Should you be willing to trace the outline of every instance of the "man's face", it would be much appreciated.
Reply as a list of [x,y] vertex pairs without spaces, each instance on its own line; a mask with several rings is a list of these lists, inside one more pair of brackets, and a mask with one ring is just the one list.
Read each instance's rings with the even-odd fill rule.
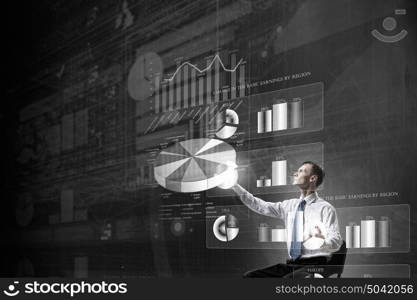
[[294,179],[293,180],[293,185],[297,185],[301,188],[307,188],[309,187],[311,183],[313,183],[315,175],[312,174],[312,165],[310,164],[303,164],[293,175]]

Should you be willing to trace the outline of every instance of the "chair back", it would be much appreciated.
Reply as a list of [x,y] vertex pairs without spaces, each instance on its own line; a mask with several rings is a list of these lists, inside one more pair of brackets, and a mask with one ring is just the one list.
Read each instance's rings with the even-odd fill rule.
[[324,277],[328,277],[333,274],[342,274],[344,267],[345,262],[347,253],[346,243],[344,240],[339,250],[335,252],[331,255],[329,260],[328,263],[324,269],[323,275]]

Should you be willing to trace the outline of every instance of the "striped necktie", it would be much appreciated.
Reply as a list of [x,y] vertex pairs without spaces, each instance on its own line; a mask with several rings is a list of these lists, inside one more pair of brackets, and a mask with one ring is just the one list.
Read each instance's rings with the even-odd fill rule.
[[292,238],[290,250],[290,255],[293,260],[298,259],[301,255],[301,253],[302,241],[297,241],[296,234],[299,229],[296,225],[300,223],[303,224],[303,220],[298,220],[298,218],[302,218],[304,214],[298,213],[299,212],[304,212],[304,210],[306,202],[307,201],[303,200],[299,203],[294,219],[292,235]]

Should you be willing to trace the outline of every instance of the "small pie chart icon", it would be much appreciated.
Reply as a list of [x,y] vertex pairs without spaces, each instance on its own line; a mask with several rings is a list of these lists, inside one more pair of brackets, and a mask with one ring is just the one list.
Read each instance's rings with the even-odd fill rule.
[[219,128],[218,129],[216,133],[216,136],[221,139],[226,139],[232,136],[236,131],[239,123],[239,119],[238,115],[234,110],[230,109],[226,109],[222,114],[218,114],[220,119],[218,123]]
[[236,217],[230,214],[226,214],[221,216],[217,218],[213,224],[213,232],[215,237],[219,240],[223,242],[227,242],[231,241],[236,238],[239,232],[238,221]]

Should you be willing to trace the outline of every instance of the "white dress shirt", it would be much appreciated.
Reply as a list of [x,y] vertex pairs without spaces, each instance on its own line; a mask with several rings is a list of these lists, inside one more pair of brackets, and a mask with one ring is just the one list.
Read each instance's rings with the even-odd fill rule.
[[[316,226],[320,229],[321,233],[324,237],[324,243],[320,248],[314,249],[306,249],[303,245],[301,251],[301,257],[304,258],[319,256],[328,256],[333,252],[338,250],[343,242],[339,230],[337,215],[334,207],[329,203],[318,196],[317,191],[305,197],[306,204],[304,210],[303,242],[310,238],[316,230]],[[239,185],[237,183],[232,189],[239,195],[242,202],[252,210],[263,215],[282,219],[285,223],[287,231],[287,241],[288,255],[290,250],[295,216],[299,203],[303,200],[301,197],[282,201],[283,202],[267,202],[254,196]]]

